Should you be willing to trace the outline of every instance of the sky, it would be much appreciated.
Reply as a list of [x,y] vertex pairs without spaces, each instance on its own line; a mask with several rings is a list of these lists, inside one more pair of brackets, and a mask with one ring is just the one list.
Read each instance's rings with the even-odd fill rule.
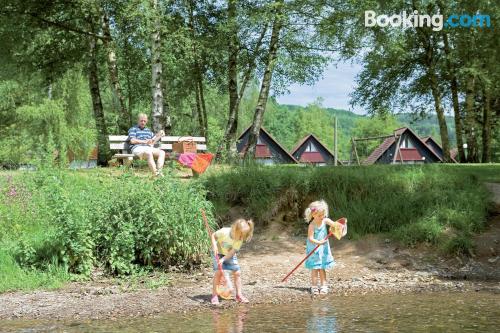
[[276,97],[279,104],[291,104],[305,106],[313,102],[320,97],[323,99],[322,106],[327,107],[349,110],[359,114],[365,114],[362,108],[358,106],[353,109],[349,104],[349,94],[354,90],[355,84],[355,77],[362,69],[361,64],[352,64],[348,62],[343,62],[336,65],[330,64],[323,74],[323,78],[318,81],[312,86],[293,84],[289,89],[291,93]]

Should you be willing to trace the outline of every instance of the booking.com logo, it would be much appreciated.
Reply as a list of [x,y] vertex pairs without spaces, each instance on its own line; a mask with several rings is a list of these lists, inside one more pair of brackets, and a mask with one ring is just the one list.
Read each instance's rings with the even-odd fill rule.
[[373,26],[385,27],[389,26],[406,28],[411,27],[432,27],[432,31],[441,31],[445,27],[449,27],[453,28],[460,27],[491,27],[490,15],[477,14],[473,15],[463,14],[459,15],[455,14],[451,15],[444,21],[443,15],[439,14],[432,15],[420,14],[415,10],[409,14],[405,11],[400,14],[390,15],[378,15],[374,10],[365,11],[365,27],[375,27]]

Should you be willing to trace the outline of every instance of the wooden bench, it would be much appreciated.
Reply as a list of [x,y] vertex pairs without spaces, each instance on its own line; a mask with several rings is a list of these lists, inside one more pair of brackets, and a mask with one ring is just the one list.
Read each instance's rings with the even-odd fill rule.
[[[207,152],[206,137],[177,136],[163,136],[155,147],[159,148],[165,151],[168,155],[172,153],[172,144],[178,142],[179,139],[184,140],[193,140],[196,144],[197,152]],[[126,150],[126,143],[128,136],[126,135],[109,135],[110,150],[114,152],[113,158],[126,160],[129,163],[131,163],[135,156],[127,151]]]

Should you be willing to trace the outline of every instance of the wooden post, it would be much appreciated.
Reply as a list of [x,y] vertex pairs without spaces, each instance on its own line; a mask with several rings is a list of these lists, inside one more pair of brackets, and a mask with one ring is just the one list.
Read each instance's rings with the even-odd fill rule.
[[401,137],[402,137],[400,134],[398,139],[396,142],[396,135],[394,135],[395,140],[396,144],[396,148],[395,153],[394,155],[392,164],[396,164],[395,163],[398,153],[400,154],[401,162],[402,165],[403,163],[403,159],[399,149],[400,145]]
[[352,157],[352,151],[354,148],[353,144],[352,143],[351,141],[351,151],[349,153],[349,165],[351,165]]
[[334,120],[334,166],[337,166],[338,162],[337,163],[338,159],[337,139],[338,135],[337,134],[337,128],[338,130],[337,123],[337,118],[335,115]]
[[359,157],[357,152],[356,143],[356,139],[354,138],[352,138],[353,145],[356,158],[356,160],[359,167],[360,164]]

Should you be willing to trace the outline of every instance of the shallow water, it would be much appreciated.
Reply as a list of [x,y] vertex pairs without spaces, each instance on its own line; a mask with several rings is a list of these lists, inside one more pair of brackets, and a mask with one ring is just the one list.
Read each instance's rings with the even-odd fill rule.
[[477,293],[440,293],[381,295],[335,296],[282,305],[269,305],[241,306],[231,309],[217,309],[187,314],[170,314],[157,318],[126,319],[115,321],[30,321],[24,320],[0,321],[0,332],[160,332],[276,332],[496,332],[500,331],[500,294],[479,292]]

